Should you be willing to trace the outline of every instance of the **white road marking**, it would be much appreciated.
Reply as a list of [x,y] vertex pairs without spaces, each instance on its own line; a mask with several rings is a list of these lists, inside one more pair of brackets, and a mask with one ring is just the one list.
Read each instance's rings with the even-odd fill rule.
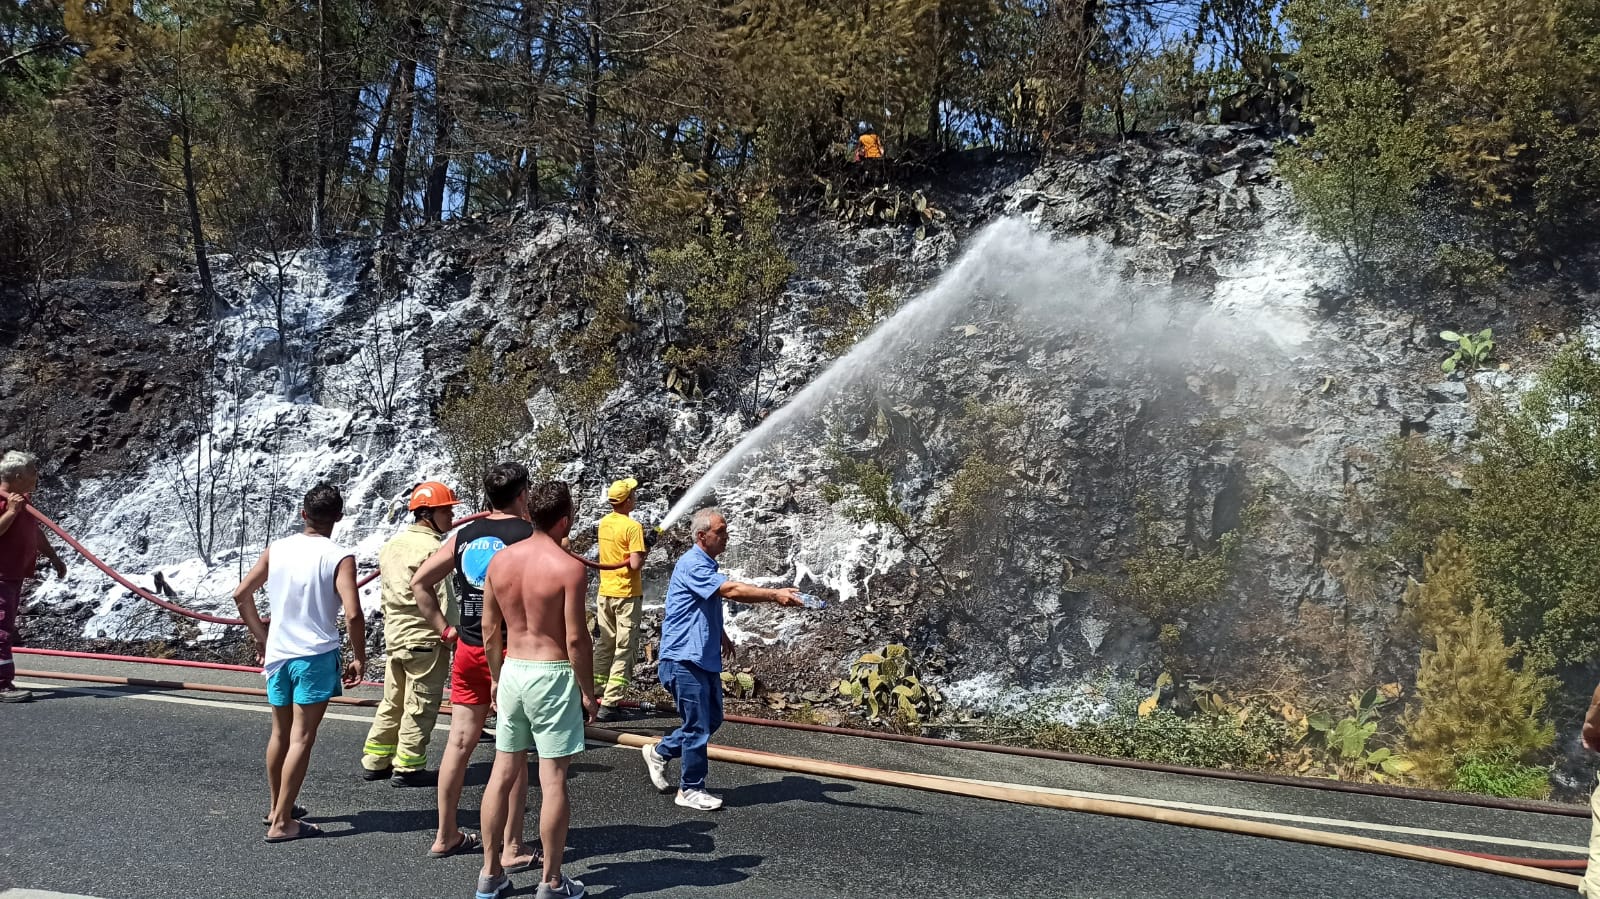
[[1019,787],[1045,793],[1095,800],[1103,800],[1237,817],[1243,817],[1347,829],[1375,831],[1463,842],[1470,842],[1587,855],[1588,847],[1422,828],[1246,809],[1082,791],[1059,788],[1015,784],[966,778],[950,778],[970,783],[1001,787]]
[[[1587,855],[1589,847],[1449,831],[1444,831],[1395,825],[1199,804],[1031,785],[953,777],[948,779],[984,785],[1025,789],[1089,799],[1114,801],[1237,817],[1252,818],[1347,829],[1392,833],[1446,840]],[[263,713],[271,712],[267,705],[147,693],[127,692],[97,688],[19,681],[18,685],[30,688],[60,690],[95,695],[188,705],[238,709]],[[368,723],[372,717],[329,711],[325,718]],[[587,748],[613,748],[612,744],[589,742]],[[436,723],[435,730],[448,730],[448,724]],[[0,899],[12,899],[8,894],[0,894]]]
[[0,899],[97,899],[97,897],[84,896],[79,894],[72,894],[26,889],[8,889],[0,892]]

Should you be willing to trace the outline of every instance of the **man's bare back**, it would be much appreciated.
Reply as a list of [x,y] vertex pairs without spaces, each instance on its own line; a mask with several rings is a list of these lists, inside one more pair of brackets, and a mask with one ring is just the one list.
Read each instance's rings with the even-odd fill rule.
[[539,532],[496,553],[489,567],[485,595],[484,630],[486,638],[498,628],[491,629],[491,614],[506,624],[506,658],[536,661],[574,661],[568,651],[573,639],[568,627],[582,631],[585,619],[584,606],[587,581],[584,567],[547,534]]

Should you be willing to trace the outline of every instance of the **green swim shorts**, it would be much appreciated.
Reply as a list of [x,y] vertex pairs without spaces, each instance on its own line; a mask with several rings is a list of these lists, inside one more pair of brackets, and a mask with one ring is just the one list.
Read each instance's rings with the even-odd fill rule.
[[577,754],[585,748],[584,725],[581,695],[571,663],[567,661],[536,661],[507,658],[503,664],[497,688],[498,720],[496,731],[496,749],[502,752],[522,752],[534,747],[541,758],[559,758]]

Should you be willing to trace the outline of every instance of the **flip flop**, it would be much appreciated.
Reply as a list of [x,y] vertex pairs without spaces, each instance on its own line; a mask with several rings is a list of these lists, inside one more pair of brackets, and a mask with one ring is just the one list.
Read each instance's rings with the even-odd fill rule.
[[460,831],[461,839],[455,846],[445,850],[429,850],[428,855],[432,858],[444,858],[467,852],[481,851],[482,847],[480,835],[470,831]]
[[[292,817],[296,819],[301,819],[309,814],[308,810],[297,804],[292,807]],[[270,815],[262,815],[261,823],[265,826],[270,824]]]
[[323,835],[323,831],[315,825],[299,820],[297,830],[293,834],[277,837],[264,837],[265,843],[280,843],[321,836]]
[[542,868],[544,859],[542,846],[536,844],[529,850],[530,860],[526,863],[514,865],[504,865],[503,868],[507,874],[518,873],[530,870],[536,867]]

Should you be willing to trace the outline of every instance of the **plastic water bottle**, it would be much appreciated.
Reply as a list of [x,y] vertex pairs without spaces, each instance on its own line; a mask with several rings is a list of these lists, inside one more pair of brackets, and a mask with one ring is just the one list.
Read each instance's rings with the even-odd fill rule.
[[826,605],[825,601],[815,595],[807,593],[800,593],[799,597],[803,605],[807,608],[817,610],[824,609]]

